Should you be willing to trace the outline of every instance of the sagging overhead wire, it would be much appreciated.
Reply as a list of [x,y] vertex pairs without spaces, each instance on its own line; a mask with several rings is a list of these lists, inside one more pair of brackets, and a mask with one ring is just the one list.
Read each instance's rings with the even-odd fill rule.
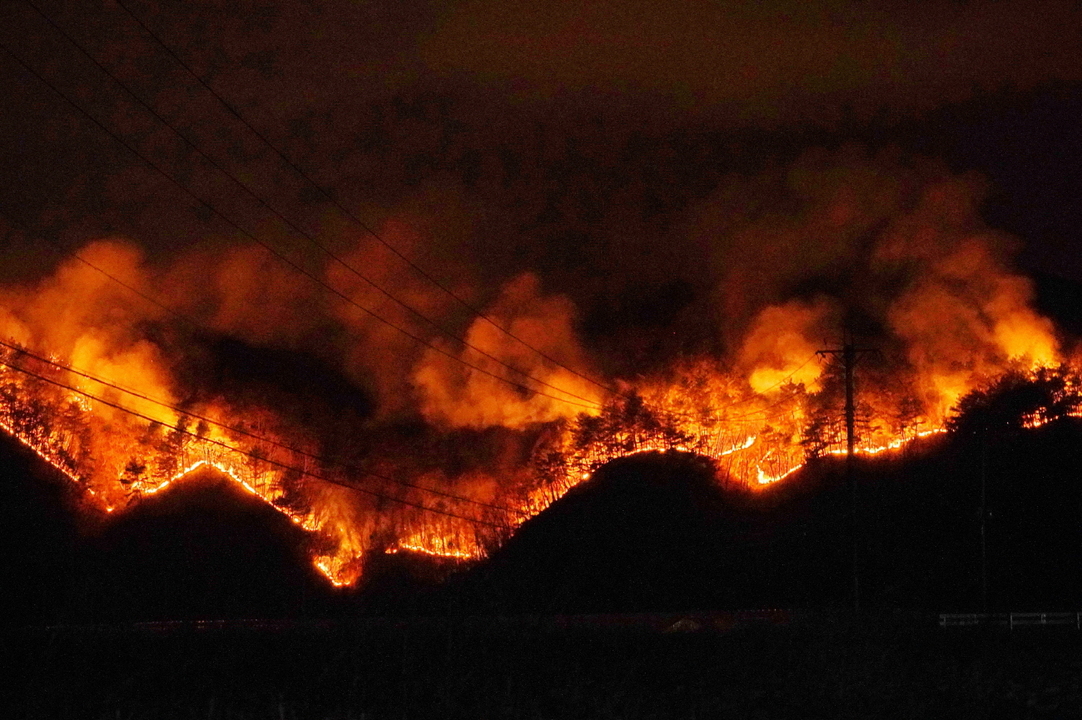
[[[110,137],[183,192],[245,237],[261,246],[281,261],[344,301],[398,332],[441,355],[494,379],[527,393],[539,395],[576,407],[595,410],[601,405],[593,401],[579,402],[547,393],[507,378],[472,363],[418,336],[359,304],[346,294],[327,284],[302,267],[259,239],[228,217],[212,204],[181,183],[114,132],[34,69],[6,45],[0,43],[1,47],[23,68],[87,118]],[[514,371],[538,383],[547,384],[511,367]]]
[[757,391],[755,395],[763,396],[767,393],[782,386],[788,382],[814,359],[817,357],[817,353],[813,352],[796,368],[788,374],[770,386],[761,391]]
[[[753,395],[725,406],[718,409],[725,409],[745,403],[757,397],[761,397],[765,398],[766,393],[778,388],[790,381],[796,374],[817,357],[814,352],[799,366],[787,375],[772,385],[765,389],[760,391],[756,391]],[[784,397],[766,406],[738,416],[727,418],[727,420],[737,420],[755,416],[790,400],[790,397]],[[779,415],[769,416],[776,417]]]
[[506,335],[547,361],[613,395],[628,397],[624,393],[560,362],[507,329],[442,283],[387,241],[370,226],[341,204],[336,197],[313,179],[295,162],[258,130],[229,102],[197,73],[156,33],[121,0],[114,1],[177,63],[239,121],[282,160],[289,167],[314,188],[344,215],[411,268],[415,272],[454,300],[473,315]]
[[[754,392],[747,396],[716,408],[711,409],[716,412],[739,406],[759,398],[766,399],[766,394],[782,386],[788,382],[801,370],[817,357],[813,352],[807,359],[787,375],[763,390]],[[766,406],[740,415],[726,417],[722,420],[726,422],[741,420],[754,417],[763,413],[772,408],[791,400],[791,397],[784,397]],[[772,418],[785,414],[780,413],[766,417],[756,419],[763,420]]]
[[323,464],[337,466],[347,471],[428,493],[445,498],[508,513],[515,512],[510,508],[474,500],[435,489],[421,486],[374,472],[352,465],[317,455],[244,429],[215,420],[205,415],[181,408],[175,405],[147,395],[102,378],[75,367],[44,357],[16,344],[0,339],[0,347],[6,348],[20,355],[25,356],[136,398],[147,401],[177,413],[214,426],[288,451]]
[[[462,515],[370,490],[259,455],[253,452],[234,447],[225,442],[202,436],[189,430],[177,427],[173,430],[240,455],[289,471],[370,496],[378,499],[411,507],[426,512],[447,516],[475,524],[505,530],[510,529],[508,525]],[[154,418],[59,381],[21,367],[0,358],[0,365],[94,401],[150,423],[157,423]]]
[[[168,128],[214,168],[276,217],[294,232],[307,240],[327,256],[392,301],[441,333],[509,370],[543,386],[577,399],[600,407],[600,404],[537,378],[503,361],[443,327],[397,297],[350,265],[272,206],[207,154],[187,136],[170,123],[147,102],[119,79],[55,21],[30,0],[24,0],[74,47],[156,119]],[[340,296],[345,296],[320,279],[289,260],[260,240],[251,238],[276,257],[320,286]],[[347,298],[351,304],[375,317],[372,311]]]

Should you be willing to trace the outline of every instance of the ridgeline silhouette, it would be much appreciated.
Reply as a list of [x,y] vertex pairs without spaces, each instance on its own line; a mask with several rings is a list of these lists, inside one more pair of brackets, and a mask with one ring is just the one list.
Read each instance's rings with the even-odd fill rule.
[[[346,592],[332,590],[311,569],[303,549],[314,540],[271,509],[208,472],[147,499],[125,516],[76,521],[79,491],[10,438],[0,441],[0,507],[5,514],[2,575],[14,608],[8,624],[251,617],[307,617],[343,613],[584,613],[847,606],[849,585],[848,498],[841,459],[818,458],[778,486],[757,491],[726,482],[706,458],[680,453],[650,453],[614,460],[525,525],[487,561],[467,568],[407,554],[371,556],[361,586]],[[1082,420],[1069,416],[1076,406],[1053,376],[1009,377],[966,398],[948,434],[924,440],[899,453],[857,459],[864,606],[952,611],[981,610],[986,604],[990,610],[1073,610],[1082,605],[1082,485]],[[984,507],[986,579],[982,579],[980,528]],[[1037,416],[1044,425],[1026,429]]]

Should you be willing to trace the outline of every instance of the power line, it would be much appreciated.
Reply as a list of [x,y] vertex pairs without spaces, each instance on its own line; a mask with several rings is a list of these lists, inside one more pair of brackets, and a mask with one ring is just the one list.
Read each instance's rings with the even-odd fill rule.
[[[758,398],[766,398],[767,393],[779,387],[787,382],[816,357],[816,353],[812,353],[803,363],[783,378],[764,390],[754,392],[750,395],[713,409],[714,412],[724,410],[738,406]],[[753,417],[781,404],[790,401],[792,397],[784,397],[766,406],[743,414],[724,418],[725,422],[740,420]],[[764,420],[778,417],[785,413],[781,413],[760,419]]]
[[547,361],[612,394],[627,397],[623,393],[559,362],[494,321],[486,314],[465,300],[422,268],[387,241],[373,229],[341,204],[334,196],[314,180],[257,129],[230,103],[198,74],[140,18],[122,0],[116,0],[118,5],[163,49],[189,74],[284,162],[301,177],[316,189],[341,212],[420,275],[456,301],[472,314],[502,332]]
[[283,449],[324,464],[336,465],[346,470],[443,497],[504,512],[514,512],[511,508],[485,503],[435,489],[424,487],[320,456],[243,429],[220,422],[201,414],[187,410],[96,376],[80,369],[43,357],[15,344],[0,340],[0,346],[34,359],[53,367],[63,370],[121,392],[206,423]]
[[[86,260],[75,252],[67,250],[49,238],[43,238],[64,254],[73,257],[146,300],[184,320],[197,329],[202,328],[195,320],[161,303],[112,275],[103,269]],[[752,395],[719,408],[726,409],[749,402],[757,397],[765,397],[767,393],[787,382],[820,353],[812,353],[804,362],[784,377],[767,388]],[[766,421],[789,414],[788,412],[776,413],[762,417],[757,416],[773,408],[792,400],[792,397],[783,397],[767,406],[742,415],[727,417],[725,422],[741,421],[752,417],[757,421]],[[510,510],[501,506],[490,505],[451,495],[449,497],[502,510]],[[164,405],[178,412],[185,413],[214,424],[218,423],[198,415],[170,406]],[[160,404],[164,404],[159,401],[139,395],[133,392],[117,386],[112,387]],[[416,487],[405,482],[383,477],[372,473],[367,473],[389,481]],[[0,345],[19,350],[33,357],[38,357],[21,348],[15,348],[0,341]],[[81,374],[79,370],[56,363],[52,363],[64,369]],[[109,382],[93,376],[86,375],[91,379],[105,384]],[[227,429],[247,434],[244,430],[222,425]],[[283,445],[283,447],[303,454],[303,451]],[[259,439],[278,445],[275,441],[264,438]],[[325,461],[323,457],[311,456],[315,459]],[[429,490],[441,495],[440,491]],[[359,472],[367,472],[355,467]],[[417,487],[421,490],[428,490],[427,488]]]
[[[767,388],[761,391],[757,391],[750,397],[735,402],[718,409],[725,409],[748,402],[757,397],[765,397],[767,393],[781,386],[790,380],[816,357],[818,353],[812,353],[804,362],[786,376]],[[790,400],[792,398],[784,397],[772,404],[745,414],[727,419],[736,420],[751,417]]]
[[[379,321],[420,344],[452,360],[494,379],[526,392],[543,396],[577,407],[596,409],[601,406],[597,403],[584,404],[553,395],[511,380],[472,363],[414,334],[359,304],[341,291],[324,283],[309,272],[270,246],[260,240],[225,215],[221,211],[186,187],[120,137],[31,67],[6,45],[0,43],[1,47],[10,55],[28,72],[52,90],[74,108],[88,118],[104,132],[162,176],[243,235],[261,246],[281,261],[335,295]],[[516,370],[523,376],[540,383],[546,384]]]
[[61,244],[52,239],[45,237],[45,241],[62,254],[74,259],[96,271],[112,281],[150,303],[166,311],[196,328],[202,330],[202,326],[190,317],[168,306],[118,278],[104,269],[84,258],[76,252],[66,248]]
[[[287,470],[380,499],[401,504],[420,510],[450,517],[476,524],[506,530],[509,526],[469,517],[430,507],[407,500],[390,496],[327,477],[292,465],[261,456],[249,451],[245,451],[218,440],[201,436],[196,433],[177,427],[175,431],[238,454]],[[18,366],[0,358],[0,366],[6,367],[60,388],[72,392],[150,423],[156,423],[156,419],[69,385]]]
[[793,400],[792,396],[783,397],[774,402],[759,409],[740,415],[733,416],[726,418],[726,421],[736,421],[748,419],[761,420],[766,420],[784,415],[784,412],[762,417],[758,416],[777,406],[787,403]]
[[813,352],[795,369],[787,375],[762,391],[757,391],[756,394],[762,396],[771,391],[781,386],[790,380],[801,370],[817,357],[817,353]]
[[[188,145],[216,170],[228,178],[238,187],[276,217],[294,232],[304,238],[335,262],[366,283],[390,300],[438,331],[496,363],[541,385],[588,403],[593,401],[539,379],[503,361],[445,328],[391,293],[359,271],[294,223],[206,153],[193,141],[168,121],[148,103],[121,81],[80,43],[30,0],[25,0],[29,5],[72,45],[118,86],[134,99],[137,103]],[[322,287],[331,289],[328,284],[289,261],[288,264]],[[286,260],[278,253],[273,251],[263,242],[255,240],[281,260]],[[369,310],[350,300],[352,304],[372,314]]]
[[[322,462],[328,462],[384,480],[466,502],[504,511],[511,509],[477,501],[387,477],[349,465],[332,461],[248,432],[242,429],[222,424],[196,413],[187,411],[115,384],[76,368],[43,358],[25,349],[0,340],[0,345],[76,374],[175,411],[238,433],[244,434]],[[190,324],[197,329],[201,329],[200,325],[191,318],[159,302],[92,263],[73,251],[69,251],[50,239],[44,238],[62,253],[76,259],[109,278],[123,287]]]

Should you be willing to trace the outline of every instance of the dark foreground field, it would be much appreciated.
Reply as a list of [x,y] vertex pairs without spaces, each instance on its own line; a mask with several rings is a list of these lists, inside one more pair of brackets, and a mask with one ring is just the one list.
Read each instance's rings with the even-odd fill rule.
[[1,713],[4,718],[272,718],[276,720],[310,718],[619,718],[978,718],[1077,717],[1082,710],[1082,635],[1073,629],[939,629],[931,616],[873,615],[858,620],[813,614],[765,621],[744,619],[674,624],[676,616],[636,623],[635,618],[371,620],[353,623],[204,628],[189,625],[4,631],[3,654],[6,695]]

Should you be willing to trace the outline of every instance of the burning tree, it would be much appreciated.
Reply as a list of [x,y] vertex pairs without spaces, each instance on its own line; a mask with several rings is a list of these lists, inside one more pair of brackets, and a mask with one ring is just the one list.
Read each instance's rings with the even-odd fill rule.
[[1056,368],[1039,368],[1032,372],[1014,370],[965,395],[958,404],[947,424],[949,431],[958,434],[978,434],[991,431],[1002,432],[1016,432],[1026,428],[1033,428],[1068,417],[1078,416],[1082,407],[1082,377],[1070,367],[1063,365]]

